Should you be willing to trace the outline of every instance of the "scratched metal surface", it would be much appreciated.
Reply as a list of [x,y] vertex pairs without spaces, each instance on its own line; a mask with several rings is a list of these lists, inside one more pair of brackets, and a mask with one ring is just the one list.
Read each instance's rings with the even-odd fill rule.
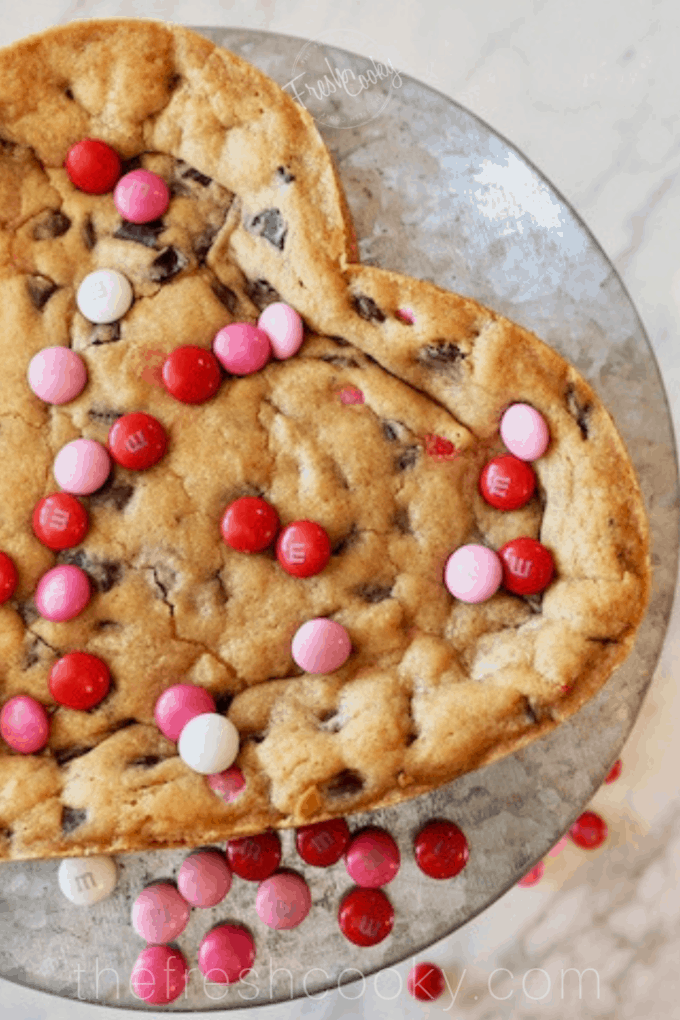
[[[206,36],[244,56],[301,98],[310,109],[336,158],[356,223],[362,261],[408,273],[473,296],[534,331],[576,365],[613,411],[640,477],[651,521],[655,575],[651,605],[633,654],[596,699],[552,735],[503,760],[405,805],[350,818],[352,828],[370,821],[387,827],[397,839],[402,855],[402,870],[386,890],[397,914],[393,932],[381,945],[366,949],[355,948],[340,934],[335,917],[340,898],[351,885],[341,862],[329,869],[309,869],[295,853],[292,832],[283,832],[284,864],[303,873],[311,886],[314,907],[300,928],[273,933],[254,914],[255,885],[236,878],[223,905],[193,912],[188,927],[176,943],[194,969],[199,939],[214,924],[231,921],[249,926],[256,940],[255,972],[246,981],[230,987],[205,983],[195,968],[186,992],[168,1011],[240,1008],[317,994],[407,958],[464,924],[499,897],[555,843],[598,788],[631,728],[658,659],[670,613],[677,569],[679,505],[676,460],[670,414],[650,343],[615,270],[568,204],[516,149],[473,116],[430,88],[397,73],[379,54],[371,61],[315,43],[257,32],[199,28]],[[129,990],[129,975],[142,943],[130,925],[130,905],[143,885],[155,879],[176,877],[183,851],[119,855],[119,882],[113,895],[90,910],[70,904],[57,890],[57,861],[0,864],[0,974],[5,978],[72,999],[127,1008],[148,1009]],[[472,852],[466,869],[452,881],[426,879],[415,866],[411,842],[422,823],[435,816],[452,818],[465,830]]]

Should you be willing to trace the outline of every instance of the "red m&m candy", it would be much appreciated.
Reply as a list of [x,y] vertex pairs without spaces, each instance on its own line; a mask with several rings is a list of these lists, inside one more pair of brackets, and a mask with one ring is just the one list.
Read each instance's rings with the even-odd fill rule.
[[469,857],[469,850],[465,835],[456,824],[447,820],[435,820],[427,823],[419,833],[414,842],[414,852],[417,865],[428,876],[437,879],[443,879],[455,876],[465,867]]
[[250,881],[261,881],[269,877],[279,867],[282,853],[280,837],[273,831],[267,831],[257,835],[232,839],[228,841],[226,849],[227,858],[232,871],[240,877]]
[[58,492],[43,498],[37,503],[33,513],[32,524],[34,533],[41,543],[52,550],[61,550],[78,545],[86,535],[89,527],[88,510],[72,495],[65,492]]
[[593,849],[602,845],[607,838],[608,828],[604,820],[595,811],[584,811],[570,828],[568,833],[573,842],[584,849]]
[[63,656],[52,666],[49,676],[49,689],[55,701],[63,706],[78,710],[87,710],[98,704],[108,693],[110,685],[110,674],[107,665],[99,658],[91,654],[76,650]]
[[145,412],[135,412],[121,416],[109,430],[108,442],[109,452],[115,461],[123,467],[133,470],[143,470],[152,466],[162,458],[167,448],[167,435],[165,429],[157,419]]
[[0,550],[0,604],[5,602],[14,594],[18,580],[18,576],[16,568],[13,561],[8,555]]
[[120,175],[121,163],[117,152],[104,142],[98,139],[86,138],[72,146],[69,151],[64,165],[70,179],[75,187],[89,194],[103,194],[113,189]]
[[280,526],[280,519],[275,509],[262,498],[245,496],[238,499],[231,503],[224,512],[221,523],[221,534],[226,544],[239,551],[250,552],[260,552],[271,544]]
[[529,537],[521,537],[509,541],[497,551],[503,567],[503,585],[509,591],[521,595],[535,594],[545,589],[552,579],[554,568],[552,556],[547,548],[537,541]]
[[622,759],[617,759],[612,766],[605,779],[605,783],[609,784],[613,782],[618,779],[621,774],[622,768]]
[[175,349],[164,361],[161,371],[162,384],[174,398],[184,403],[191,404],[203,403],[212,397],[218,390],[222,379],[222,374],[218,360],[212,352],[196,345],[185,345]]
[[445,978],[442,971],[437,965],[427,962],[422,962],[415,965],[409,973],[407,981],[408,992],[415,998],[421,1001],[433,1001],[441,996],[446,986]]
[[327,867],[337,862],[343,854],[349,842],[350,836],[348,824],[343,817],[299,827],[296,833],[296,847],[299,854],[305,862],[313,866],[322,867]]
[[362,946],[376,945],[389,935],[394,923],[394,909],[382,889],[372,888],[355,888],[348,893],[341,902],[338,915],[340,929],[347,939],[357,945]]
[[497,509],[508,511],[520,508],[526,504],[533,494],[536,482],[535,474],[530,464],[510,454],[494,457],[485,466],[480,475],[479,486],[481,494],[486,502]]
[[541,860],[522,877],[518,881],[516,884],[521,887],[529,887],[538,883],[543,876],[545,867],[544,862]]
[[331,544],[327,532],[318,524],[310,520],[301,520],[289,524],[281,532],[276,543],[276,553],[279,563],[286,572],[297,577],[309,577],[322,571],[329,561],[331,554]]

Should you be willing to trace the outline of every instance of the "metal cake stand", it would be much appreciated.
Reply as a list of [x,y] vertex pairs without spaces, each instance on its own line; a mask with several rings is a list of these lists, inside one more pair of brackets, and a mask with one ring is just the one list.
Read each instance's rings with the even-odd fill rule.
[[[199,28],[204,35],[261,68],[309,108],[336,159],[357,227],[361,261],[413,275],[478,299],[538,334],[573,363],[612,410],[639,475],[651,523],[654,580],[651,604],[632,654],[594,699],[563,726],[527,748],[404,805],[351,817],[352,829],[372,821],[393,833],[402,853],[402,869],[386,890],[397,915],[392,934],[379,945],[362,950],[341,935],[336,918],[339,901],[351,883],[341,862],[328,869],[309,868],[295,853],[293,831],[282,832],[285,865],[304,874],[312,890],[313,909],[299,928],[274,933],[259,920],[254,909],[256,885],[236,878],[224,903],[209,910],[195,910],[178,943],[193,970],[185,995],[164,1010],[203,1011],[256,1006],[320,994],[410,957],[469,921],[502,895],[553,846],[598,789],[632,727],[659,657],[671,610],[677,570],[679,509],[677,462],[668,403],[653,351],[636,311],[611,262],[563,197],[516,148],[452,100],[401,73],[377,52],[371,61],[353,54],[351,32],[312,42],[262,32]],[[113,896],[90,909],[74,906],[59,893],[56,878],[59,861],[0,863],[0,977],[80,1002],[145,1010],[150,1009],[129,991],[130,971],[143,944],[130,925],[130,905],[143,885],[155,879],[174,879],[185,854],[180,850],[118,855],[119,881]],[[245,924],[254,935],[257,951],[252,976],[233,987],[204,983],[196,962],[198,943],[208,929],[223,921]],[[433,816],[456,820],[471,846],[469,864],[456,878],[441,882],[425,877],[414,864],[412,844],[419,827]]]

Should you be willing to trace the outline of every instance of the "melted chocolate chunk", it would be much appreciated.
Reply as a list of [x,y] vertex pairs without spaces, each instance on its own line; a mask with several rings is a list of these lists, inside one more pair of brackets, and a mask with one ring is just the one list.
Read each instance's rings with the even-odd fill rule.
[[354,588],[354,594],[363,600],[369,603],[378,603],[391,597],[393,587],[390,585],[382,585],[378,583],[367,582]]
[[109,729],[109,733],[112,734],[137,724],[137,720],[134,718],[128,717],[118,722],[113,724]]
[[323,788],[325,793],[330,799],[347,796],[355,795],[363,789],[364,785],[364,779],[357,771],[350,769],[344,769],[329,781]]
[[142,164],[141,158],[142,154],[141,153],[137,155],[121,161],[121,177],[134,170],[141,168]]
[[607,637],[588,637],[589,641],[595,642],[603,646],[612,645],[617,645],[619,642],[615,638]]
[[156,755],[146,755],[134,759],[128,762],[128,766],[134,766],[148,768],[152,767],[164,760],[164,759]]
[[227,692],[214,696],[215,706],[215,712],[222,715],[226,714],[233,701],[234,696]]
[[341,367],[348,368],[359,368],[361,367],[355,359],[336,355],[320,355],[318,360]]
[[93,623],[93,629],[99,631],[107,629],[116,628],[121,628],[123,625],[116,621],[108,619],[101,619]]
[[75,551],[69,550],[59,553],[58,560],[62,563],[77,566],[86,573],[97,591],[103,593],[108,592],[115,584],[119,583],[123,574],[123,568],[121,564],[107,560],[96,560],[90,557],[83,548]]
[[340,540],[332,549],[332,555],[338,555],[356,544],[359,537],[359,533],[356,524],[353,524],[348,534]]
[[32,235],[34,240],[38,240],[53,239],[63,235],[68,231],[71,225],[71,221],[69,217],[64,214],[59,210],[49,210],[33,228]]
[[295,180],[295,176],[284,166],[279,166],[276,172],[279,179],[282,183],[288,184]]
[[58,765],[62,766],[75,759],[88,753],[93,747],[81,747],[73,746],[71,747],[63,748],[59,750],[55,750],[53,753]]
[[58,285],[50,279],[40,274],[36,274],[28,277],[26,283],[30,299],[36,310],[41,311],[54,292],[58,289]]
[[383,420],[381,423],[384,436],[389,441],[398,441],[400,438],[400,431],[406,427],[400,422],[396,422],[387,420]]
[[341,729],[341,724],[338,717],[338,713],[336,709],[332,709],[322,714],[319,718],[319,727],[327,732],[336,733]]
[[91,345],[101,345],[109,343],[118,342],[121,337],[121,331],[120,322],[117,320],[111,323],[102,323],[94,325],[90,335],[90,341]]
[[169,92],[174,92],[178,88],[182,81],[182,75],[177,72],[173,72],[169,77],[166,82],[166,87]]
[[460,347],[453,342],[442,340],[437,341],[424,346],[419,353],[417,360],[426,367],[433,369],[445,369],[457,363],[467,357]]
[[87,811],[82,809],[78,809],[67,806],[63,806],[62,810],[61,823],[62,833],[67,834],[73,831],[87,820]]
[[271,304],[281,300],[280,296],[276,290],[264,279],[258,279],[254,281],[248,281],[246,285],[246,292],[251,301],[262,311]]
[[405,470],[413,467],[418,459],[419,448],[416,446],[408,446],[404,450],[395,461],[395,467],[399,470]]
[[96,233],[90,216],[88,215],[84,221],[81,230],[81,235],[84,245],[88,250],[92,250],[96,244]]
[[206,188],[212,181],[212,178],[202,173],[189,165],[186,170],[182,171],[181,176],[195,181]]
[[109,427],[113,425],[117,420],[125,414],[125,412],[111,409],[101,405],[94,405],[88,411],[88,416],[91,420]]
[[523,699],[523,707],[524,713],[528,721],[533,725],[538,724],[540,720],[531,701],[528,697],[524,696]]
[[350,342],[342,337],[333,335],[335,336],[329,336],[328,339],[334,342],[339,346],[344,347],[351,346]]
[[194,242],[194,253],[199,262],[204,262],[218,232],[218,227],[208,226],[198,238]]
[[360,317],[369,322],[384,322],[386,318],[385,314],[383,313],[372,298],[366,295],[355,295],[352,299],[353,306]]
[[543,591],[535,594],[519,596],[530,608],[534,614],[540,614],[542,610]]
[[0,830],[0,835],[3,839],[7,840],[11,839],[13,834],[13,830],[9,827],[2,827]]
[[62,653],[57,649],[53,649],[41,638],[36,635],[26,633],[26,641],[30,641],[30,646],[26,649],[22,663],[22,669],[29,669],[37,663],[42,661],[45,648],[60,657]]
[[15,608],[23,623],[28,627],[40,617],[37,609],[32,601],[23,601],[21,602],[17,602]]
[[210,285],[212,290],[218,299],[229,311],[233,315],[237,314],[239,302],[236,293],[230,288],[217,279],[212,279]]
[[126,220],[122,220],[121,224],[113,235],[114,238],[139,243],[153,249],[157,248],[158,242],[158,235],[167,228],[162,219],[157,219],[146,223],[134,223]]
[[262,743],[265,739],[265,735],[261,732],[255,732],[246,735],[246,739],[253,743],[258,744]]
[[134,488],[132,485],[121,483],[115,485],[113,472],[102,487],[88,497],[90,506],[94,507],[101,506],[109,506],[119,511],[123,510],[131,498],[134,492]]
[[588,438],[589,432],[589,419],[592,408],[591,402],[581,403],[577,397],[574,385],[570,383],[567,387],[565,393],[565,398],[568,411],[576,421],[578,425],[584,440]]
[[412,530],[410,524],[409,514],[407,508],[399,508],[396,512],[393,519],[394,525],[402,534],[412,534]]
[[279,250],[283,252],[287,231],[287,227],[279,210],[275,208],[269,208],[254,216],[246,226],[251,233],[263,237]]
[[148,271],[150,281],[165,284],[189,265],[189,258],[173,246],[168,246],[162,250],[158,256],[154,259]]
[[70,100],[75,102],[75,98],[71,88],[67,87],[64,92],[64,95]]
[[9,155],[15,151],[17,147],[17,143],[8,140],[0,137],[0,152],[4,153]]

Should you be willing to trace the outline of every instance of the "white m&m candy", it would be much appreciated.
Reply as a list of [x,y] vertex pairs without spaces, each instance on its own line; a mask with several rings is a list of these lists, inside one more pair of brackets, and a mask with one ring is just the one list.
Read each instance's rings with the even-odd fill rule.
[[210,775],[223,771],[233,763],[239,750],[239,733],[232,722],[220,714],[208,712],[194,717],[183,728],[179,736],[178,751],[181,758],[193,770],[202,774]]
[[61,861],[58,872],[58,881],[62,894],[76,905],[91,905],[109,896],[116,886],[117,872],[115,861],[111,858],[101,855],[88,856],[90,857],[67,858]]
[[122,273],[111,269],[93,271],[85,277],[79,286],[76,298],[77,306],[85,318],[94,323],[109,323],[121,319],[132,305],[133,293],[130,282]]

